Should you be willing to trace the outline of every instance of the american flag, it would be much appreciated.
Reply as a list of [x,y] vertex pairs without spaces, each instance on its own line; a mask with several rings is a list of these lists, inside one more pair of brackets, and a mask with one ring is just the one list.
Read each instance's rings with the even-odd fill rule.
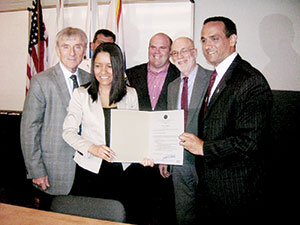
[[28,51],[27,66],[26,89],[26,93],[28,92],[31,78],[36,74],[47,69],[48,63],[48,37],[45,25],[43,21],[42,8],[41,3],[40,5],[40,0],[32,0],[33,8],[28,10],[32,12],[31,21],[31,27],[29,41]]

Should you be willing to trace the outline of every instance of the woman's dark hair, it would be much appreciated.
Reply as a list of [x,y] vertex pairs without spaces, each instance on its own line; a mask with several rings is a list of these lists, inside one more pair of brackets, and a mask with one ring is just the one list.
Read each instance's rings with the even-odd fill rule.
[[211,17],[206,19],[203,24],[205,24],[209,22],[223,22],[225,26],[225,28],[224,32],[227,38],[231,36],[233,34],[237,35],[237,31],[236,26],[234,22],[228,18],[220,16],[215,16],[217,17]]
[[93,102],[97,100],[99,91],[99,83],[95,76],[94,69],[94,65],[95,59],[98,53],[105,52],[109,53],[112,67],[113,75],[112,87],[111,87],[109,99],[109,105],[119,102],[125,96],[127,92],[126,87],[126,83],[124,77],[124,63],[122,51],[118,45],[114,43],[101,43],[95,50],[93,54],[92,61],[92,67],[91,72],[92,76],[92,80],[90,84],[89,84],[85,86],[88,87],[88,92],[93,100]]

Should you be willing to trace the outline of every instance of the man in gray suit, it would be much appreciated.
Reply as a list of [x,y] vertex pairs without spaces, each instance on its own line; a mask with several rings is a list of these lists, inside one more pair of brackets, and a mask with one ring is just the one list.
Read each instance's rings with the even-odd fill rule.
[[[181,76],[169,84],[168,89],[168,109],[182,109],[181,101],[181,97],[184,84],[183,83],[184,77],[188,77],[187,88],[188,86],[188,114],[186,126],[186,132],[192,133],[197,135],[198,131],[198,116],[201,106],[208,84],[211,71],[205,69],[196,63],[197,51],[192,40],[186,37],[181,37],[174,41],[171,47],[171,56],[174,63],[181,72]],[[196,210],[195,206],[196,188],[198,182],[198,178],[195,167],[195,156],[186,150],[184,152],[184,159],[183,166],[172,166],[172,178],[174,186],[176,214],[178,224],[195,224],[195,220]],[[160,171],[162,176],[166,178],[170,176],[170,174],[167,169],[167,165],[160,165]]]
[[[73,160],[74,150],[62,139],[62,127],[64,119],[67,113],[67,108],[73,89],[79,85],[89,82],[91,78],[90,74],[78,68],[85,54],[87,43],[87,38],[85,33],[81,29],[68,27],[60,31],[56,37],[56,51],[61,62],[47,70],[36,75],[32,78],[29,91],[25,101],[21,122],[21,145],[27,171],[27,178],[32,179],[33,185],[48,194],[45,199],[51,199],[50,195],[67,195],[70,191],[73,183],[75,171],[75,163]],[[72,80],[71,75],[75,75],[77,82]],[[44,203],[40,200],[41,208]]]

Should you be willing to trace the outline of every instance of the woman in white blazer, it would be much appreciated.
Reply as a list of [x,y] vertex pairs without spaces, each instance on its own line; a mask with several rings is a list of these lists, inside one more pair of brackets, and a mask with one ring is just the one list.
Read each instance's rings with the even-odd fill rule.
[[[68,112],[63,125],[63,138],[75,151],[74,159],[77,164],[74,184],[70,194],[75,195],[116,199],[121,199],[120,187],[122,180],[122,174],[129,164],[111,163],[115,153],[109,148],[110,132],[110,113],[111,109],[119,109],[138,110],[138,97],[135,89],[126,86],[124,75],[124,69],[123,56],[119,47],[113,43],[103,43],[96,48],[92,60],[92,71],[93,79],[91,83],[82,87],[75,89],[69,104]],[[145,159],[143,165],[154,166],[151,160]]]

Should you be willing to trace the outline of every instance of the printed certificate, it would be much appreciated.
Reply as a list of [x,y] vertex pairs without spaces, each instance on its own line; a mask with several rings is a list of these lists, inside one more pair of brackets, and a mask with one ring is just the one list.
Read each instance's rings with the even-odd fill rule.
[[148,112],[144,111],[118,110],[111,110],[111,138],[110,147],[116,154],[115,162],[140,162],[145,158],[153,159],[155,164],[160,164],[183,165],[183,147],[179,145],[179,137],[184,131],[184,115],[183,110],[155,111]]

